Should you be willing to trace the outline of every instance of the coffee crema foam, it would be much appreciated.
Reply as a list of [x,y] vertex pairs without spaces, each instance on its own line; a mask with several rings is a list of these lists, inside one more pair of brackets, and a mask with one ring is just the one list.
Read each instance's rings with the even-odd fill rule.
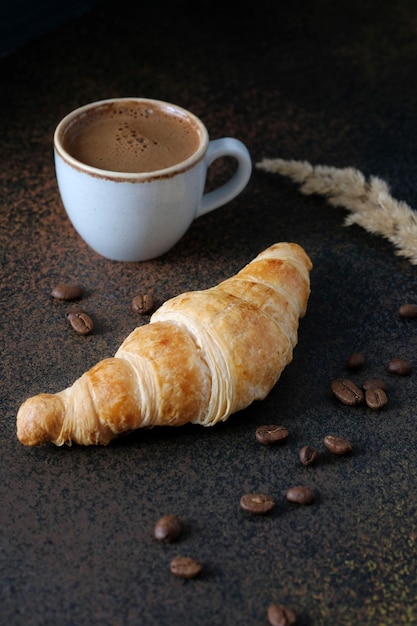
[[134,173],[149,172],[164,169],[185,161],[197,150],[200,144],[200,136],[198,128],[191,119],[178,112],[150,104],[130,102],[127,104],[107,103],[94,109],[88,110],[81,115],[67,128],[63,140],[63,146],[70,155],[80,162],[99,169],[110,171]]

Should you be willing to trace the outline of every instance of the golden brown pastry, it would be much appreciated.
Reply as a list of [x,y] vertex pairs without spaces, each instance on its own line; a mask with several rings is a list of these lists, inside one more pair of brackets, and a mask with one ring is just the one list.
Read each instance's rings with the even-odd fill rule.
[[298,244],[278,243],[265,250],[236,275],[208,290],[185,293],[166,302],[153,315],[148,325],[138,327],[125,339],[113,358],[104,359],[84,374],[70,387],[56,394],[41,394],[25,401],[19,409],[17,417],[17,437],[23,444],[31,446],[51,441],[56,444],[107,444],[115,437],[138,428],[160,425],[178,426],[189,422],[209,426],[226,419],[233,413],[266,396],[277,381],[286,365],[292,360],[293,349],[296,344],[299,320],[305,313],[310,289],[309,272],[312,266],[307,254]]

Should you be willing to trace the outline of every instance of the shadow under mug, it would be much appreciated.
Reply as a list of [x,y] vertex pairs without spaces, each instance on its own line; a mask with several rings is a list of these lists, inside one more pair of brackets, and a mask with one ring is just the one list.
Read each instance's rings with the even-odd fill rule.
[[[245,187],[250,179],[252,164],[249,152],[243,142],[231,137],[209,140],[207,129],[200,119],[190,112],[176,105],[157,100],[142,98],[118,98],[95,102],[76,109],[63,118],[56,128],[54,136],[54,151],[57,182],[64,207],[75,229],[91,248],[104,257],[119,261],[143,261],[158,257],[172,248],[184,235],[194,219],[226,204],[238,195]],[[67,146],[68,136],[72,133],[88,132],[88,125],[83,122],[98,111],[106,116],[106,111],[117,110],[123,111],[130,108],[151,112],[156,109],[167,116],[178,116],[193,129],[193,133],[197,136],[196,148],[186,159],[155,171],[130,172],[112,171],[84,163],[73,156]],[[213,161],[223,157],[233,157],[237,163],[236,169],[228,180],[215,189],[204,193],[208,169]]]

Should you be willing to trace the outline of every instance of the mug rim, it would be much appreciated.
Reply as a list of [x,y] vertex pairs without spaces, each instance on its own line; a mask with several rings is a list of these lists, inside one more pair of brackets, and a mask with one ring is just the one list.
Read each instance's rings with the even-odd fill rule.
[[[206,153],[209,141],[208,132],[203,122],[194,114],[188,110],[176,104],[157,99],[132,96],[134,97],[119,97],[99,100],[85,104],[71,111],[61,119],[54,132],[54,150],[67,164],[80,171],[98,178],[122,182],[146,182],[157,179],[168,178],[188,170],[201,161]],[[199,132],[201,141],[196,151],[186,159],[166,168],[144,172],[128,172],[108,170],[86,164],[72,156],[63,146],[63,135],[70,122],[89,110],[108,104],[127,102],[144,103],[174,110],[188,118],[195,124]]]

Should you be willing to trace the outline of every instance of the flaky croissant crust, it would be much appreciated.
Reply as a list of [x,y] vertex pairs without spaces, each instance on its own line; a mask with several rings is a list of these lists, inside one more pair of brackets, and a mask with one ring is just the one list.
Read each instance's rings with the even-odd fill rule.
[[262,252],[236,275],[207,290],[184,293],[164,303],[152,316],[149,324],[135,328],[118,349],[114,357],[102,360],[76,380],[72,386],[56,394],[41,394],[24,401],[17,414],[17,437],[23,444],[33,446],[51,441],[57,445],[69,444],[107,444],[115,437],[138,428],[192,423],[211,426],[266,396],[277,381],[286,365],[290,362],[297,339],[299,318],[304,316],[310,291],[309,273],[312,267],[309,257],[299,245],[285,242],[276,244]]

